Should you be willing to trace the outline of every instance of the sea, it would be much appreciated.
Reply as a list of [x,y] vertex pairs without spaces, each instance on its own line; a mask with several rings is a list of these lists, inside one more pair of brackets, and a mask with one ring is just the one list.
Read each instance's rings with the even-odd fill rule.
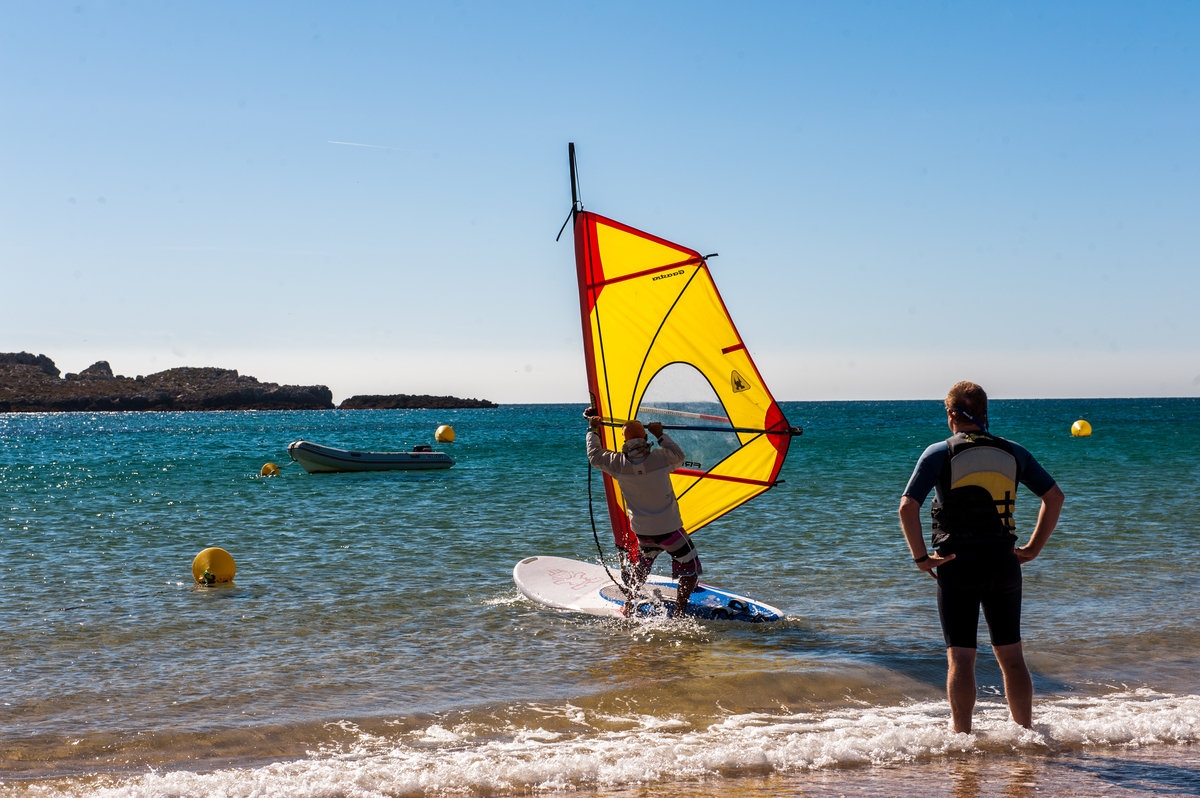
[[[784,402],[788,422],[800,426],[777,487],[696,533],[705,582],[753,596],[785,611],[779,623],[602,619],[550,610],[524,599],[511,581],[514,564],[534,554],[616,562],[599,480],[588,480],[581,405],[506,405],[492,410],[0,414],[0,796],[285,796],[289,798],[566,795],[571,796],[1103,796],[1200,795],[1200,399],[993,400],[991,429],[1028,447],[1067,495],[1061,522],[1041,556],[1024,567],[1024,643],[1036,690],[1032,730],[1012,724],[982,622],[975,729],[954,734],[944,690],[946,667],[933,581],[913,566],[896,519],[900,495],[921,451],[948,435],[940,401]],[[299,438],[337,447],[389,451],[432,442],[440,424],[455,429],[452,470],[308,475],[289,460],[285,446]],[[223,547],[237,562],[233,582],[201,587],[191,576],[193,558],[207,547]],[[1027,539],[1040,503],[1023,488],[1016,509],[1018,529]],[[1070,435],[1079,418],[1092,424],[1090,438]],[[268,461],[281,466],[279,476],[259,475]]]

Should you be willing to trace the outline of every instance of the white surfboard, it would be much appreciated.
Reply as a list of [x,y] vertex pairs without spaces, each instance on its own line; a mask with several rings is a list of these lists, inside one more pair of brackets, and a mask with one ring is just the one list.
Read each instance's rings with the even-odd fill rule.
[[[622,617],[621,611],[626,601],[620,571],[597,564],[550,556],[528,557],[515,565],[513,573],[514,581],[523,594],[534,602],[551,608],[607,617]],[[776,621],[784,616],[779,609],[747,597],[699,583],[689,598],[686,614],[705,619],[732,620],[756,623]],[[636,615],[641,616],[663,615],[673,608],[676,597],[677,582],[666,577],[652,574],[640,591],[636,601]]]

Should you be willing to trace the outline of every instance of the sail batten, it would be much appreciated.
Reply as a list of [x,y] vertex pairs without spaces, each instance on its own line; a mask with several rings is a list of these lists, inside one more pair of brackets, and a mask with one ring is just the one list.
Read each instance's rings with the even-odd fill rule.
[[[762,434],[770,435],[791,436],[797,434],[791,428],[771,430],[723,426],[681,425],[662,424],[663,430],[676,430],[694,432],[716,432],[727,433],[731,432],[755,435]],[[617,428],[623,427],[629,419],[601,419],[601,424],[608,427]],[[642,408],[643,413],[658,412],[647,408]]]
[[760,480],[709,473],[692,471],[687,469],[677,469],[676,473],[682,476],[694,477],[698,479],[713,479],[722,481],[737,482],[745,484],[765,486],[771,486],[776,483]]
[[607,280],[588,286],[591,289],[598,289],[610,284],[613,284],[636,278],[647,276],[695,265],[699,262],[704,262],[704,258],[692,258],[687,260],[650,269],[640,272],[624,275]]
[[[705,257],[699,252],[582,209],[575,216],[575,248],[588,387],[594,406],[603,418],[601,433],[605,448],[619,451],[624,441],[620,427],[623,418],[663,423],[683,449],[687,460],[672,475],[686,531],[691,533],[775,485],[795,429],[790,427],[759,373],[715,285]],[[615,541],[626,550],[637,544],[629,528],[619,486],[606,476],[605,488]]]

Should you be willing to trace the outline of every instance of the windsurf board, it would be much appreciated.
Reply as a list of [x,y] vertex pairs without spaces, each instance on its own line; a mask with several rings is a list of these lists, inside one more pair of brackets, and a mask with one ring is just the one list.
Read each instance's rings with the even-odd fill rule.
[[[537,556],[524,559],[514,566],[513,579],[523,594],[534,602],[551,608],[607,617],[621,617],[626,598],[620,571],[594,563],[552,556]],[[689,598],[686,614],[704,619],[729,620],[757,623],[776,621],[783,617],[782,611],[759,601],[699,582]],[[668,608],[672,610],[676,599],[677,582],[667,577],[652,574],[639,592],[635,605],[635,615],[642,617],[667,614]]]

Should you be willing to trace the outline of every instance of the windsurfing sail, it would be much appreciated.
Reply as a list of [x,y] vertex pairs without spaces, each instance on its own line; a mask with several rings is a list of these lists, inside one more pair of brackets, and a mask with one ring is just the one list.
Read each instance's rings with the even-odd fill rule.
[[[774,486],[793,436],[801,431],[790,426],[759,373],[716,287],[705,256],[696,251],[583,209],[577,199],[573,145],[571,155],[575,249],[588,386],[593,406],[604,419],[600,432],[606,449],[620,450],[624,442],[620,426],[628,419],[662,423],[686,454],[685,462],[671,476],[687,533],[693,532]],[[609,475],[603,478],[615,543],[626,552],[636,548],[619,486]]]

